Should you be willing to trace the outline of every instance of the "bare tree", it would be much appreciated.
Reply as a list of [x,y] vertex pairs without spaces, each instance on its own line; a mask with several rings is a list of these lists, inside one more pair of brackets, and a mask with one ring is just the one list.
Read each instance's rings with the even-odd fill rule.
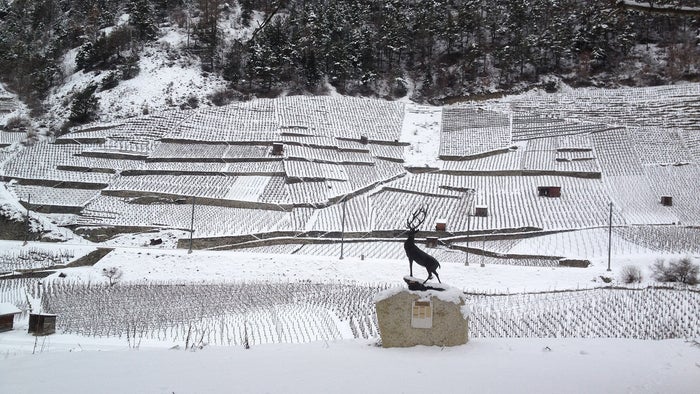
[[102,275],[108,279],[109,281],[109,285],[112,286],[119,282],[123,274],[122,270],[120,268],[116,267],[112,267],[110,268],[103,268],[102,273]]

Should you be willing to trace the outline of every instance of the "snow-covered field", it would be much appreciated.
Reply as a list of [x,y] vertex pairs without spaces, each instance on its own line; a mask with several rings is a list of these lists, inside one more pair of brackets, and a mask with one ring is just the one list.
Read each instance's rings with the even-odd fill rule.
[[[696,393],[700,373],[700,347],[681,340],[655,341],[576,339],[487,339],[474,340],[463,346],[451,348],[427,347],[383,349],[375,346],[372,341],[352,340],[303,344],[267,345],[249,348],[207,348],[198,351],[170,350],[166,348],[142,348],[136,351],[91,343],[90,338],[51,336],[38,346],[44,348],[44,353],[20,355],[4,350],[0,354],[0,389],[7,393],[53,392],[58,393],[267,393],[424,393],[428,392],[533,393]],[[5,345],[16,336],[1,335],[0,339]]]
[[[700,347],[692,338],[656,341],[606,338],[473,338],[465,345],[453,348],[423,347],[404,349],[384,349],[376,346],[377,338],[316,341],[303,344],[276,344],[254,345],[248,350],[240,346],[208,346],[185,350],[185,340],[163,341],[144,338],[136,350],[126,337],[95,337],[59,333],[45,337],[34,337],[26,333],[27,318],[18,321],[15,331],[0,334],[0,390],[10,393],[31,393],[48,389],[52,392],[153,393],[185,393],[236,392],[255,393],[396,392],[415,393],[429,391],[515,393],[593,392],[678,393],[696,392],[700,370]],[[187,284],[238,281],[331,283],[335,282],[384,283],[400,287],[407,269],[405,260],[382,260],[227,252],[174,250],[118,245],[116,250],[94,266],[63,269],[66,278],[59,278],[57,273],[44,280],[104,283],[101,269],[116,266],[124,272],[123,283],[151,281]],[[442,264],[441,278],[452,285],[474,291],[509,292],[580,288],[601,286],[600,276],[617,276],[622,264],[636,264],[646,270],[652,257],[642,255],[613,261],[613,273],[606,271],[606,261],[597,261],[588,269],[520,267],[489,265],[481,268],[476,261],[467,267],[461,264]],[[130,240],[135,243],[148,239],[147,233]],[[5,241],[2,247],[16,247],[18,243]],[[422,268],[416,266],[415,275],[423,276]]]

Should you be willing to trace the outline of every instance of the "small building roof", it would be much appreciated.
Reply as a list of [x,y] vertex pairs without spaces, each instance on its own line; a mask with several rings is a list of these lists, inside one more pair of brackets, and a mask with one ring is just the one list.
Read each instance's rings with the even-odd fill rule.
[[8,303],[0,303],[0,315],[4,315],[15,314],[21,313],[21,310],[17,308],[14,304]]

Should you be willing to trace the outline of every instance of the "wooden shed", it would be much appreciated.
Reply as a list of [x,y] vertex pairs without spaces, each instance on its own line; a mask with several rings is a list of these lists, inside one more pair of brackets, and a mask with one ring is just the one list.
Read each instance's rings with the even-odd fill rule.
[[487,217],[488,215],[488,207],[485,205],[476,205],[475,207],[474,216],[483,217]]
[[447,231],[447,220],[442,218],[440,218],[435,221],[435,231]]
[[538,196],[543,197],[560,197],[561,195],[561,187],[559,186],[538,186],[537,188],[538,192]]
[[57,315],[53,314],[48,314],[44,313],[38,314],[31,313],[29,319],[29,324],[28,333],[32,333],[36,336],[40,336],[47,335],[55,333],[56,321]]
[[279,156],[283,155],[284,151],[284,147],[283,143],[280,143],[276,142],[272,144],[272,150],[271,154],[274,155]]
[[20,314],[21,310],[14,305],[10,303],[0,303],[0,332],[9,331],[13,329],[14,319],[15,315]]
[[662,196],[661,199],[661,204],[664,206],[673,206],[673,200],[672,196]]

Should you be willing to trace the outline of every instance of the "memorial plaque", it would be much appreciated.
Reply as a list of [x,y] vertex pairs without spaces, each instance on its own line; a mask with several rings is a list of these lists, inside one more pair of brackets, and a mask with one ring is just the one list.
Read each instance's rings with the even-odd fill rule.
[[432,319],[432,303],[429,301],[414,301],[413,304],[412,311],[411,326],[414,328],[432,328],[433,324]]

